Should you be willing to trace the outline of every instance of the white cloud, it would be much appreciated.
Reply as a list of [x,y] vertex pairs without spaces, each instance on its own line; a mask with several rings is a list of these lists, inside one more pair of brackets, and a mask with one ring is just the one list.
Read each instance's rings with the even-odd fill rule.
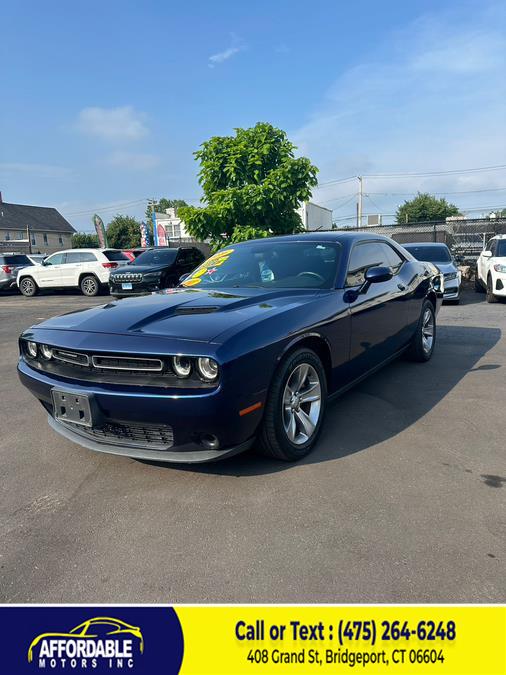
[[156,155],[148,153],[137,153],[122,151],[118,151],[111,154],[106,160],[107,163],[114,167],[142,171],[153,169],[160,164],[160,157]]
[[77,123],[77,128],[83,133],[90,136],[94,136],[107,141],[119,142],[122,141],[132,141],[140,139],[148,134],[148,130],[144,122],[145,115],[138,112],[131,106],[125,106],[113,108],[91,107],[85,108],[79,113]]
[[[294,133],[299,150],[310,157],[320,169],[319,180],[324,182],[335,178],[366,174],[422,172],[504,164],[506,153],[504,78],[506,59],[506,35],[500,29],[506,17],[504,5],[476,6],[472,13],[466,4],[465,14],[434,14],[416,21],[400,34],[387,36],[374,58],[341,73],[329,88],[325,97],[306,124]],[[438,192],[506,187],[506,171],[492,173],[365,180],[365,192],[407,193],[422,190]],[[448,196],[462,208],[506,203],[505,192]],[[348,183],[315,190],[314,199],[331,207],[338,203],[339,198],[356,191],[356,184]],[[367,199],[367,211],[390,213],[408,196],[395,195],[389,196],[370,194],[377,206]],[[353,201],[334,214],[338,216],[353,213]]]
[[224,50],[208,57],[208,66],[212,68],[228,60],[237,54],[245,50],[246,47],[241,42],[235,34],[231,35],[232,42],[231,46]]

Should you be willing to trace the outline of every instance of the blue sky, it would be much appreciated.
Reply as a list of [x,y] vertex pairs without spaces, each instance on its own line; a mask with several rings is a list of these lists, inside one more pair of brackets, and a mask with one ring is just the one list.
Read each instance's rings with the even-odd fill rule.
[[[0,187],[5,201],[55,206],[79,229],[91,229],[91,215],[96,209],[106,222],[116,211],[142,216],[145,198],[164,196],[198,200],[200,194],[192,152],[210,135],[231,133],[232,128],[267,121],[283,128],[320,169],[320,182],[361,174],[410,173],[505,164],[506,154],[504,76],[506,62],[505,3],[432,1],[343,3],[332,1],[208,2],[116,1],[48,2],[3,3],[2,14],[0,136]],[[506,204],[506,171],[427,177],[366,178],[364,212],[391,212],[416,189],[444,192],[465,210]],[[314,192],[313,200],[335,209],[336,219],[353,213],[356,182],[326,184]]]

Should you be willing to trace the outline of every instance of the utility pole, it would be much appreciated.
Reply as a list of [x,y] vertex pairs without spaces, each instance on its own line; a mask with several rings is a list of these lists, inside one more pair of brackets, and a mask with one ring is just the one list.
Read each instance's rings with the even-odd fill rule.
[[363,192],[363,180],[361,176],[357,176],[359,183],[358,201],[357,206],[357,229],[360,229],[362,224],[362,212],[363,204],[362,206]]

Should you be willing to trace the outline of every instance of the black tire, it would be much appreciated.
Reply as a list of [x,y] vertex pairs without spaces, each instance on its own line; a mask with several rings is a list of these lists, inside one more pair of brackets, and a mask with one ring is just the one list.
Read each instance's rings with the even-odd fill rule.
[[89,297],[93,297],[98,295],[100,291],[100,284],[97,278],[94,275],[90,274],[82,277],[80,281],[80,289],[83,295]]
[[[258,437],[257,447],[258,451],[267,456],[286,461],[296,461],[307,455],[315,445],[322,427],[326,409],[327,387],[325,371],[319,358],[314,352],[308,349],[302,348],[287,355],[280,364],[273,376]],[[296,443],[291,441],[285,429],[283,399],[287,383],[300,366],[308,365],[312,378],[316,374],[320,390],[320,404],[317,421],[309,438],[304,442],[300,441]],[[301,405],[307,405],[299,402],[297,411],[291,417],[300,415]]]
[[498,299],[493,293],[492,278],[490,274],[487,279],[486,299],[487,303],[494,303],[498,302]]
[[28,276],[26,276],[21,279],[19,286],[20,292],[26,297],[32,297],[37,294],[38,290],[38,286],[33,278]]
[[477,269],[475,273],[474,284],[474,288],[476,292],[483,294],[485,290],[479,279],[478,273]]
[[[429,300],[425,300],[422,306],[422,310],[420,316],[415,333],[412,338],[407,353],[408,358],[417,362],[427,362],[432,356],[435,346],[437,333],[434,306]],[[432,326],[433,328],[432,341],[429,348],[427,343],[424,337],[424,333],[426,329],[425,323],[428,311],[432,318]]]

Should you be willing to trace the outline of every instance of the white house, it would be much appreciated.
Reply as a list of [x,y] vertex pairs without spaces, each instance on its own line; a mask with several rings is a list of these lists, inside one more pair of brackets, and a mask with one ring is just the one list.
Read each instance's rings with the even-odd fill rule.
[[175,239],[188,238],[190,235],[186,232],[185,224],[177,215],[176,208],[168,208],[165,213],[155,213],[156,221],[158,241],[157,242],[159,246],[167,245],[167,241]]
[[321,206],[311,202],[304,202],[297,210],[301,218],[304,228],[311,231],[318,230],[332,230],[332,210]]

